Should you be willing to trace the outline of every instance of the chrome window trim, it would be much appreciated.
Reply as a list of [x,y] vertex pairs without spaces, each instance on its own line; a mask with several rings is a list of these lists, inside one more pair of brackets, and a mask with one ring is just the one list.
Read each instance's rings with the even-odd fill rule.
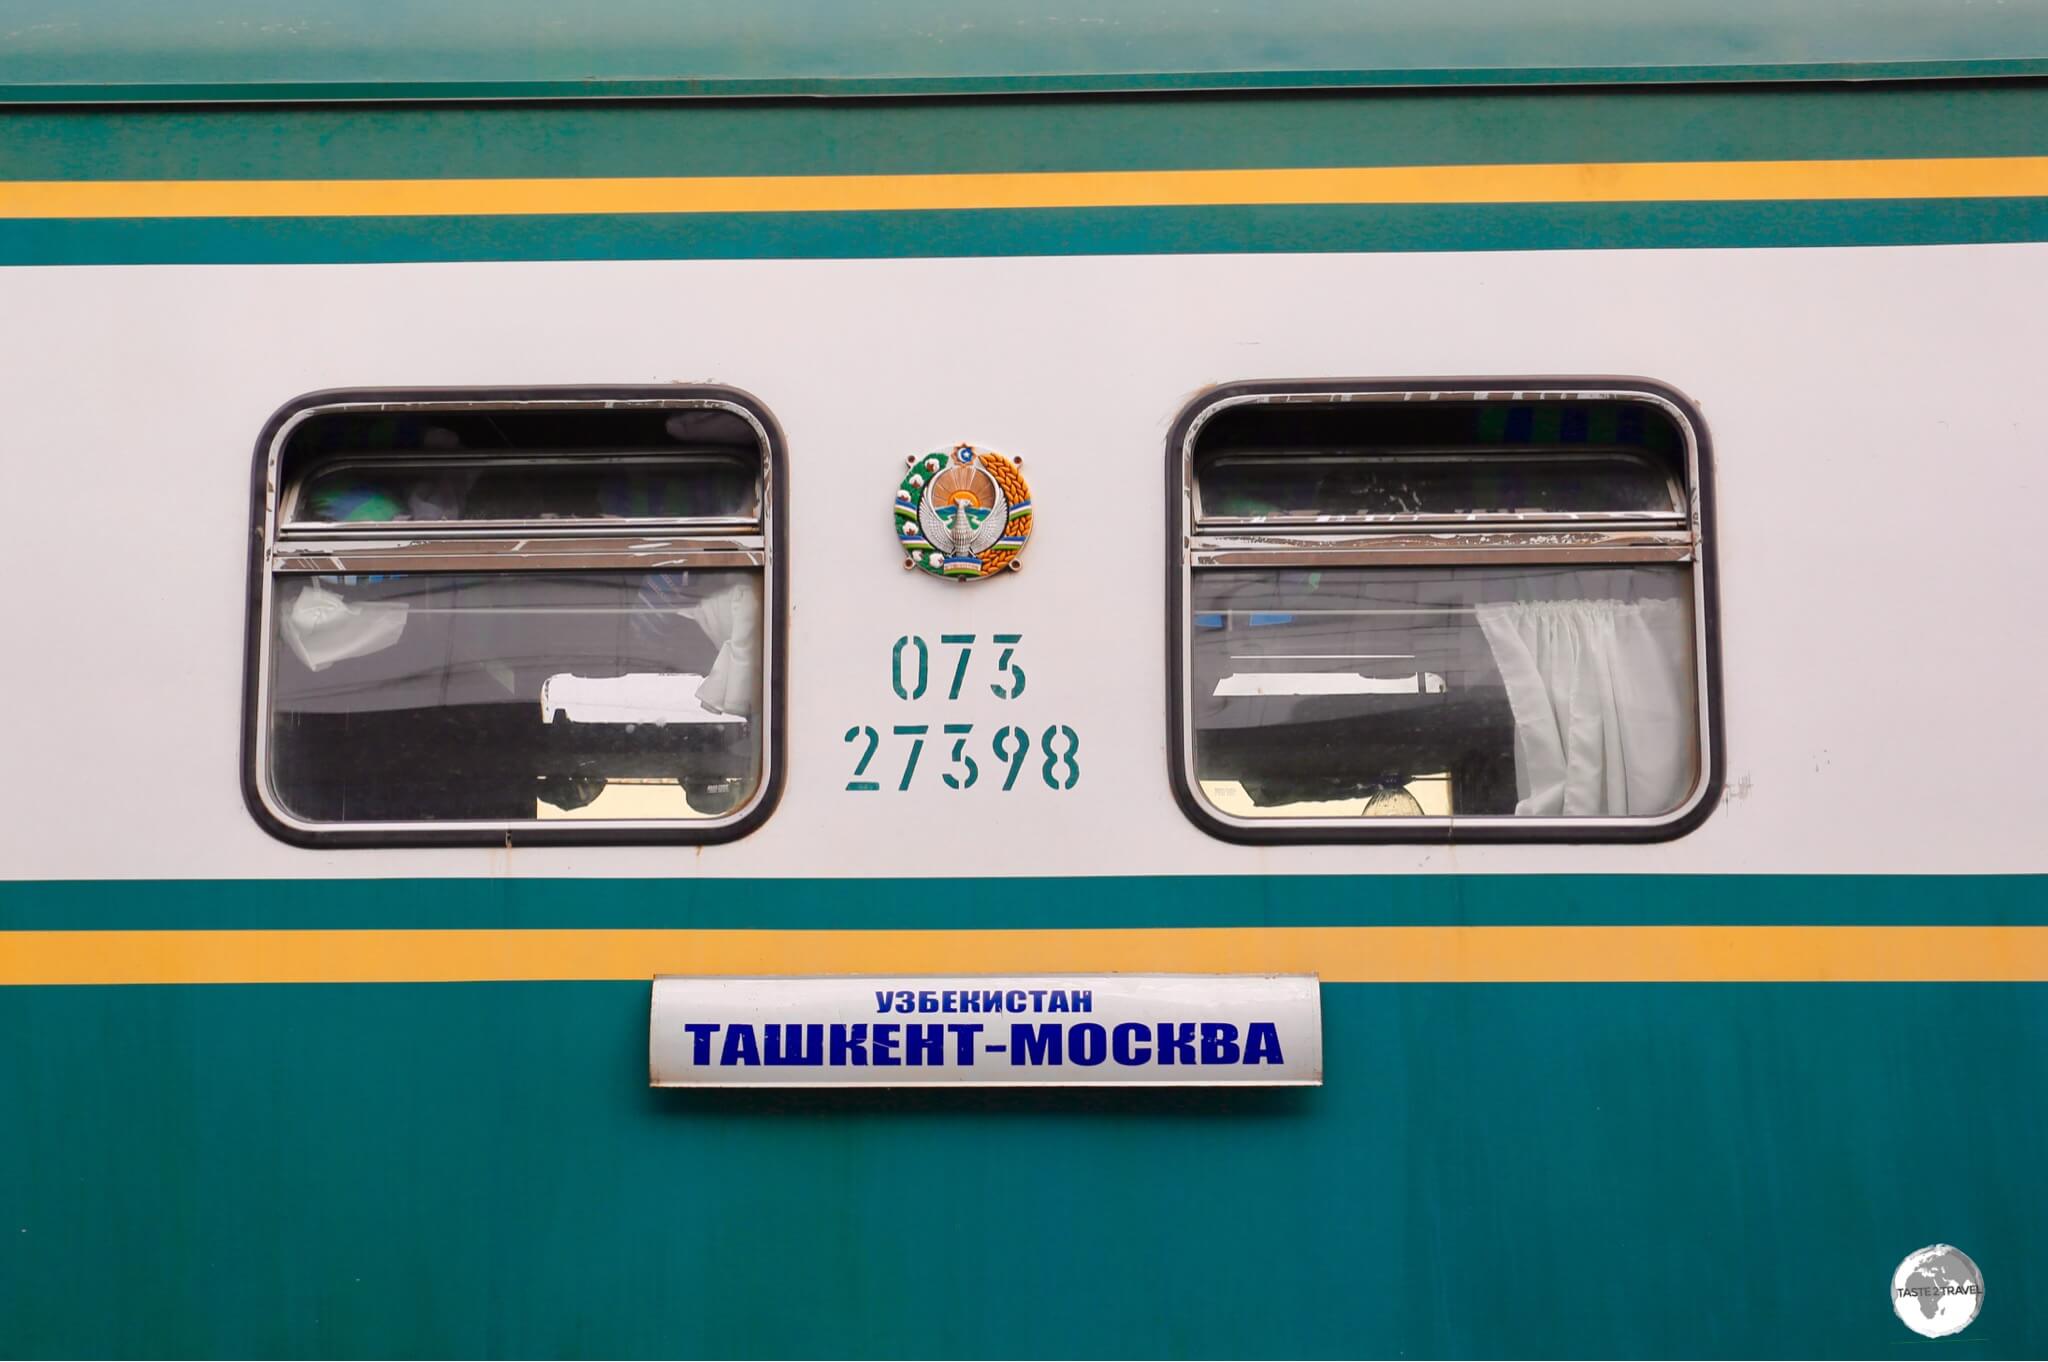
[[[1524,387],[1394,385],[1356,388],[1305,383],[1248,392],[1229,390],[1189,409],[1177,454],[1179,485],[1174,491],[1178,591],[1172,628],[1178,645],[1173,657],[1176,719],[1174,783],[1198,825],[1253,841],[1429,842],[1546,840],[1585,841],[1679,835],[1703,817],[1707,801],[1719,785],[1709,560],[1711,547],[1704,532],[1702,434],[1691,412],[1655,388],[1599,379],[1575,386],[1563,380]],[[1583,566],[1586,559],[1533,544],[1518,545],[1521,557],[1486,557],[1428,544],[1386,545],[1379,555],[1353,535],[1340,546],[1319,540],[1291,549],[1274,543],[1283,536],[1232,535],[1244,548],[1226,549],[1198,531],[1194,453],[1204,427],[1223,412],[1250,405],[1420,402],[1632,401],[1650,404],[1669,418],[1683,439],[1685,481],[1684,554],[1670,556],[1677,542],[1641,547],[1645,557],[1602,556],[1602,560],[1691,562],[1698,764],[1695,785],[1685,801],[1667,813],[1646,817],[1470,815],[1440,817],[1246,818],[1219,810],[1205,795],[1194,772],[1192,585],[1196,567],[1301,565],[1396,565],[1550,561]],[[1268,561],[1214,558],[1219,553],[1256,554],[1251,538],[1262,539]]]
[[[302,846],[409,845],[419,840],[570,845],[610,833],[610,840],[662,843],[711,841],[727,830],[749,831],[780,795],[781,642],[776,533],[776,455],[780,440],[748,404],[721,397],[520,397],[513,390],[504,397],[408,397],[385,400],[310,400],[277,424],[264,447],[260,489],[262,512],[252,594],[251,665],[246,785],[275,832],[289,832]],[[307,821],[286,810],[271,785],[269,734],[273,585],[279,576],[333,570],[317,566],[283,567],[279,561],[300,552],[296,544],[280,551],[280,462],[293,434],[310,418],[338,413],[616,409],[725,410],[745,420],[760,448],[760,520],[759,550],[737,547],[704,551],[757,555],[762,583],[763,635],[760,780],[749,800],[726,814],[700,819],[445,820]],[[644,539],[643,526],[624,523],[616,536],[592,536],[589,531],[600,522],[578,521],[570,528],[587,538]],[[374,527],[386,537],[395,521]],[[407,530],[422,531],[419,523],[403,522]],[[410,539],[442,538],[416,532]],[[440,570],[474,570],[446,564]],[[660,564],[638,563],[639,571]]]
[[1186,549],[1190,567],[1354,566],[1438,564],[1634,562],[1692,562],[1697,546],[1689,531],[1662,529],[1593,529],[1565,527],[1551,530],[1353,534],[1308,537],[1298,534],[1200,534],[1189,536]]
[[401,539],[287,540],[267,550],[271,572],[306,574],[448,571],[564,571],[594,569],[646,571],[670,567],[759,567],[767,565],[766,534],[646,537],[642,534],[551,538],[522,536],[481,538],[454,535]]

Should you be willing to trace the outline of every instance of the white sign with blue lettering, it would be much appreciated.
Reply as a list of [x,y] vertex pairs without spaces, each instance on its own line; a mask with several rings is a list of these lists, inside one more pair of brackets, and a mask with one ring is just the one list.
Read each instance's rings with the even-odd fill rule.
[[659,977],[654,980],[650,1028],[650,1083],[665,1087],[1316,1085],[1323,1079],[1319,981],[1312,975],[1112,975],[1004,976]]

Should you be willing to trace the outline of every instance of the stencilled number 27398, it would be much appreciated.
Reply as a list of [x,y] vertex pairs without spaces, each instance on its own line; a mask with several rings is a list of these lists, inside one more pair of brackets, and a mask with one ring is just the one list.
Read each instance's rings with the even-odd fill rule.
[[887,739],[875,725],[853,725],[842,735],[854,758],[854,767],[845,787],[849,792],[880,792],[886,784],[897,792],[909,792],[917,778],[927,742],[936,739],[941,782],[950,790],[970,790],[981,780],[983,755],[990,761],[991,783],[1000,773],[1000,790],[1013,791],[1030,767],[1034,748],[1040,755],[1036,773],[1045,788],[1056,791],[1073,790],[1081,776],[1080,739],[1072,727],[1062,724],[1048,725],[1035,740],[1021,725],[1001,725],[979,738],[972,723],[932,724],[890,724]]

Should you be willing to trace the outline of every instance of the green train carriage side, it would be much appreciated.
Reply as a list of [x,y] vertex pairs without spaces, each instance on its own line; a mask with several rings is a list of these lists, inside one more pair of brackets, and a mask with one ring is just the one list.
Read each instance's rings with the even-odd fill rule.
[[[2041,807],[2029,540],[1980,505],[2033,485],[2032,372],[2048,252],[2048,9],[1929,17],[1912,8],[1268,13],[1119,4],[1067,16],[912,3],[852,19],[781,1],[748,9],[408,15],[29,13],[0,40],[0,446],[19,513],[0,542],[15,638],[0,923],[0,1344],[7,1355],[1720,1355],[1869,1355],[1955,1317],[1894,1285],[1916,1249],[1953,1244],[1978,1271],[1961,1349],[2024,1357],[2048,1346],[2037,1191],[2048,1036],[2048,906],[2032,824]],[[984,976],[1315,974],[1321,1085],[1104,1088],[1019,1057],[1020,1088],[650,1089],[652,978]],[[1763,1252],[1780,1286],[1722,1284]]]

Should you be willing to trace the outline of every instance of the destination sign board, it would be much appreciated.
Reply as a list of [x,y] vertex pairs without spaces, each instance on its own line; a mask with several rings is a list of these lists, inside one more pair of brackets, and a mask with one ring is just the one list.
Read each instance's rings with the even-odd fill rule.
[[663,1087],[1316,1085],[1323,1080],[1319,982],[1311,975],[1104,975],[978,976],[656,977],[650,1021],[650,1083]]

